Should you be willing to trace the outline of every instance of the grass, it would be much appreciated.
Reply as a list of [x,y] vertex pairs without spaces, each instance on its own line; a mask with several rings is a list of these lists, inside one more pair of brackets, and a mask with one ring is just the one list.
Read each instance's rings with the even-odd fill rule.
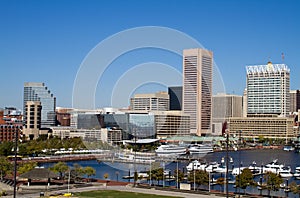
[[99,190],[97,191],[92,191],[86,192],[74,193],[74,195],[80,198],[89,198],[93,197],[102,198],[141,198],[139,197],[146,198],[175,198],[171,196],[166,196],[151,194],[147,194],[131,192],[118,191],[112,190]]

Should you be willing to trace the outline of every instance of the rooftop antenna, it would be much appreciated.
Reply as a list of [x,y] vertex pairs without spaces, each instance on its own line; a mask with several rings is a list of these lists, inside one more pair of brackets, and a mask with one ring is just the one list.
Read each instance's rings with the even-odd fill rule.
[[281,55],[282,63],[284,63],[284,57],[285,59],[284,54],[282,51]]

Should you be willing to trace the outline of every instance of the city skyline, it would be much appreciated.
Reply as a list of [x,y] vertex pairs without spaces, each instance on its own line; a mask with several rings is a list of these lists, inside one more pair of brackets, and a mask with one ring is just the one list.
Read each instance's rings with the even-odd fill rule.
[[[51,92],[57,97],[57,106],[72,107],[72,99],[73,83],[80,65],[88,53],[100,42],[111,35],[130,28],[145,26],[161,26],[175,29],[185,33],[195,38],[206,48],[214,52],[214,59],[222,75],[227,93],[234,93],[241,96],[246,85],[246,65],[266,64],[269,59],[275,64],[284,62],[291,70],[291,90],[300,89],[300,79],[296,77],[300,72],[297,66],[299,60],[297,47],[300,43],[299,33],[300,15],[297,11],[298,1],[222,1],[215,0],[210,2],[202,1],[190,1],[188,5],[183,1],[175,1],[172,5],[167,2],[154,1],[148,2],[131,1],[127,2],[115,1],[102,2],[92,1],[89,5],[83,1],[74,1],[70,3],[66,1],[0,1],[2,31],[0,35],[0,39],[3,47],[0,51],[1,57],[0,62],[3,74],[0,89],[3,94],[0,101],[0,107],[14,106],[22,110],[22,91],[24,82],[43,82],[51,88]],[[104,96],[109,93],[118,78],[131,67],[142,62],[157,61],[167,63],[182,72],[182,57],[160,50],[143,49],[138,51],[130,52],[116,60],[109,69],[107,75],[100,79],[96,95],[97,100],[95,107],[102,107],[109,106],[109,100]],[[140,92],[154,92],[168,88],[158,85],[153,85],[140,90]],[[129,104],[129,100],[123,101],[119,104]],[[231,76],[239,76],[235,80]],[[282,53],[284,53],[284,60],[282,60]],[[122,68],[116,67],[122,64]],[[181,81],[176,85],[182,85]],[[203,18],[207,20],[198,20]]]

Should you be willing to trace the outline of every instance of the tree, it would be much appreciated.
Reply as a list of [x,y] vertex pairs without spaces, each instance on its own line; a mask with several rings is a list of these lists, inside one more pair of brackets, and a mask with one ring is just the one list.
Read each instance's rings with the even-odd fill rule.
[[81,181],[82,177],[85,173],[84,174],[84,169],[79,164],[75,163],[74,165],[73,163],[73,166],[70,172],[70,176],[72,181],[76,182],[77,181]]
[[96,170],[93,168],[89,166],[88,166],[84,168],[84,172],[87,176],[89,181],[89,177],[95,175],[96,174]]
[[222,187],[225,183],[225,178],[221,177],[217,179],[216,183],[218,186],[219,184],[222,191]]
[[[209,175],[206,171],[202,170],[194,170],[196,171],[191,171],[189,175],[188,176],[188,181],[193,182],[194,182],[194,178],[195,179],[195,183],[199,186],[200,185],[207,185],[209,182]],[[194,175],[195,173],[195,177]]]
[[263,143],[265,139],[263,135],[259,135],[258,137],[258,141],[259,143]]
[[[179,183],[183,181],[184,177],[184,173],[180,170],[178,170],[178,174],[177,175],[177,171],[175,168],[174,173],[174,175],[177,181],[177,183]],[[178,179],[177,177],[178,175]]]
[[244,169],[243,169],[241,174],[236,177],[236,181],[235,183],[236,187],[242,188],[244,191],[244,195],[245,193],[245,189],[246,191],[247,186],[254,185],[254,183],[253,178],[254,178],[253,174],[250,169],[246,168]]
[[2,142],[0,145],[0,155],[3,156],[7,156],[12,154],[13,152],[12,153],[13,146],[13,142]]
[[290,184],[290,188],[291,190],[294,194],[298,194],[300,197],[300,185],[296,185],[298,184],[294,181]]
[[278,191],[280,188],[280,184],[283,183],[283,178],[282,180],[281,176],[271,172],[267,172],[264,176],[264,177],[267,182],[267,189],[269,190],[269,194],[270,194],[270,190],[274,191]]
[[28,172],[33,169],[37,166],[37,162],[25,162],[27,163],[23,163],[19,165],[18,169],[18,173],[21,174]]
[[64,179],[64,177],[66,173],[69,169],[69,168],[65,162],[59,162],[57,163],[52,167],[49,169],[57,173],[59,173],[61,179]]
[[103,176],[106,181],[106,186],[107,188],[107,183],[108,183],[107,179],[109,178],[109,174],[107,173],[105,173],[104,176]]
[[[159,181],[162,180],[163,180],[163,175],[164,173],[163,168],[153,168],[155,169],[151,169],[151,178],[152,182],[154,180],[156,180],[158,185],[159,185]],[[149,175],[149,179],[150,177],[150,171],[148,173]]]
[[105,177],[103,178],[107,180],[109,178],[109,174],[107,173],[105,173],[103,177]]
[[4,177],[9,173],[12,171],[13,167],[13,165],[8,161],[6,157],[0,157],[0,173],[1,181],[3,180],[3,176]]

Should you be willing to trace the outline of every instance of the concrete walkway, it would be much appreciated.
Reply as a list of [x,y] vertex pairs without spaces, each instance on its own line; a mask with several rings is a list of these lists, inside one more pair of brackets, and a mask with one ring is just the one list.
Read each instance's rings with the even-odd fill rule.
[[[188,193],[172,191],[165,191],[152,189],[136,188],[124,186],[110,186],[104,187],[106,186],[89,186],[91,187],[77,188],[70,189],[70,192],[75,193],[75,192],[79,192],[97,190],[113,190],[122,191],[133,192],[149,194],[161,195],[178,197],[191,198],[191,197],[196,198],[216,197],[220,197],[222,196],[212,194],[208,195],[209,194],[200,194]],[[40,193],[24,194],[17,193],[17,197],[24,198],[35,198],[40,197]],[[59,190],[57,191],[51,192],[46,192],[45,195],[60,194],[67,193],[67,190]],[[7,198],[11,198],[14,196],[3,196]]]

